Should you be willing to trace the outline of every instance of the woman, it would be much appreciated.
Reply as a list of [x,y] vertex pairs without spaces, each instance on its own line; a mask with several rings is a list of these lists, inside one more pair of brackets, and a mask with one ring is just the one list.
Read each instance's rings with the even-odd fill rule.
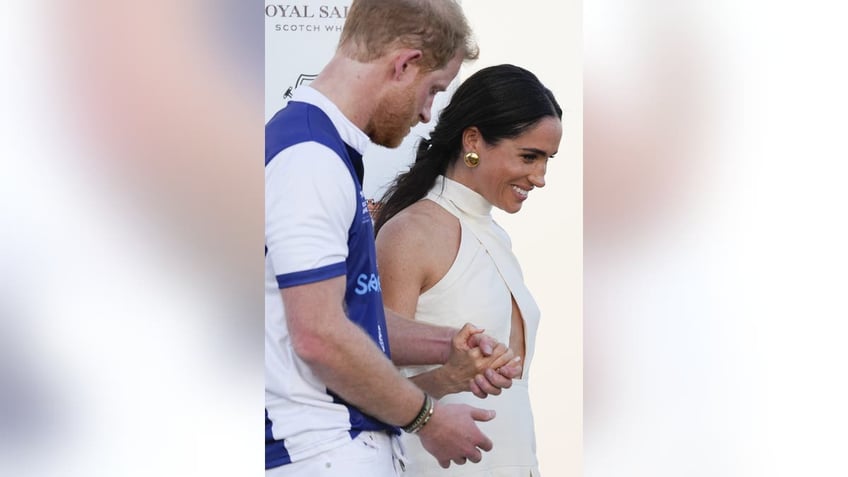
[[[547,162],[556,152],[562,135],[561,110],[552,93],[530,72],[514,65],[500,65],[479,70],[457,89],[428,140],[420,141],[415,162],[409,171],[399,176],[385,195],[374,225],[377,232],[377,254],[385,305],[403,316],[459,328],[466,320],[476,324],[500,342],[505,343],[524,362],[523,374],[513,380],[512,388],[488,399],[486,406],[497,411],[496,419],[479,425],[496,445],[480,462],[449,470],[441,469],[414,438],[403,437],[409,459],[406,472],[413,476],[457,475],[468,476],[539,476],[527,380],[539,317],[538,307],[524,284],[520,268],[512,252],[509,237],[491,218],[492,206],[510,213],[518,212],[532,189],[543,186]],[[445,395],[441,401],[474,404],[476,399],[470,392]],[[404,368],[408,376],[437,372],[430,367]],[[424,389],[439,395],[442,389]]]

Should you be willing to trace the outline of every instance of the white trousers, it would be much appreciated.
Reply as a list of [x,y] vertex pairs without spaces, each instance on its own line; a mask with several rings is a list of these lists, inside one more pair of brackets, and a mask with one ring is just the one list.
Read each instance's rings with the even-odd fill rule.
[[307,459],[266,470],[266,477],[355,477],[359,476],[380,477],[399,477],[403,471],[405,463],[399,438],[383,432],[363,431],[356,438],[344,445]]

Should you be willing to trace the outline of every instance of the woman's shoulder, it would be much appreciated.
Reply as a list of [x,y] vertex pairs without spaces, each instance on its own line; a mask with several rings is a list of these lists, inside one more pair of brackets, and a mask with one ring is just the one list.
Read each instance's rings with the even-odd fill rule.
[[429,200],[420,200],[397,214],[383,225],[377,237],[378,257],[382,254],[390,254],[405,260],[414,259],[420,263],[436,264],[445,261],[451,263],[457,252],[461,235],[459,220],[439,205]]
[[413,204],[399,212],[383,226],[383,230],[391,234],[413,238],[424,239],[434,236],[442,237],[453,232],[459,234],[460,226],[457,218],[438,204],[430,200],[424,199]]

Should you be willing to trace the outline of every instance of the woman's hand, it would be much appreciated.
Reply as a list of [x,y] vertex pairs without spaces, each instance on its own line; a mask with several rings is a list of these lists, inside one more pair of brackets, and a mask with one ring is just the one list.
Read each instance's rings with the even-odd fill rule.
[[467,322],[463,327],[454,337],[452,341],[452,349],[447,361],[439,370],[445,380],[449,383],[448,387],[455,392],[470,391],[481,399],[491,395],[499,395],[502,389],[510,388],[513,379],[521,374],[522,368],[520,357],[516,357],[511,349],[489,336],[484,334],[484,330],[477,328]]

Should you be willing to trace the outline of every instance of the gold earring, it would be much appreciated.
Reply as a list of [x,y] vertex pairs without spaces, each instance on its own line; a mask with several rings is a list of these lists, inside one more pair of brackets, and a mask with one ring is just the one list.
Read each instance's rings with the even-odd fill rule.
[[475,152],[469,152],[465,154],[464,159],[465,164],[470,168],[473,168],[479,165],[479,159],[480,161],[479,155]]

